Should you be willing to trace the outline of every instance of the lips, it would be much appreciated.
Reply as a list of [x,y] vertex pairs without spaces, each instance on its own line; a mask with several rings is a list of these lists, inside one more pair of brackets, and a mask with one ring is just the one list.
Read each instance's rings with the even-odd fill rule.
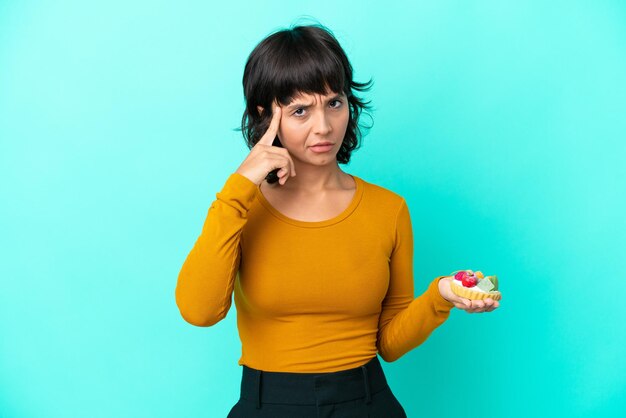
[[309,150],[314,153],[327,153],[334,149],[333,143],[325,142],[324,143],[320,143],[310,147]]

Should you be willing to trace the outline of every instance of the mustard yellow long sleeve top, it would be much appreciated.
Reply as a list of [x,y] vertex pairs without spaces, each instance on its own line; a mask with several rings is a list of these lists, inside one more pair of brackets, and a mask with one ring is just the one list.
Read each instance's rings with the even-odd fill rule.
[[179,274],[175,294],[177,305],[185,321],[197,326],[211,326],[224,318],[230,309],[233,290],[237,314],[237,322],[242,351],[238,364],[267,371],[310,373],[332,372],[361,366],[379,353],[386,362],[392,362],[425,341],[432,332],[447,319],[454,304],[441,297],[437,283],[444,275],[434,279],[423,294],[414,299],[413,238],[410,215],[405,199],[396,193],[355,176],[356,192],[350,204],[343,212],[331,219],[315,222],[300,221],[287,217],[272,207],[257,185],[245,176],[235,172],[230,175],[210,207],[200,235],[185,260]]

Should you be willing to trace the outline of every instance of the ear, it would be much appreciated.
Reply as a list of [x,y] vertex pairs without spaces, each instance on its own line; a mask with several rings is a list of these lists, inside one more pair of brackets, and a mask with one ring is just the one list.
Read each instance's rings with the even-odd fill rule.
[[257,111],[259,112],[259,116],[261,116],[264,109],[263,107],[259,106],[257,106]]

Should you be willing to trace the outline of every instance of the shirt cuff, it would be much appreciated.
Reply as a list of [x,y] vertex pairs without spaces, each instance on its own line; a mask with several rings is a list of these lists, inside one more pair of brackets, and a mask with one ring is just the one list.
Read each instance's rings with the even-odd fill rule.
[[214,196],[221,201],[234,208],[244,216],[248,211],[252,205],[258,188],[257,184],[242,174],[235,172],[228,176],[221,191]]

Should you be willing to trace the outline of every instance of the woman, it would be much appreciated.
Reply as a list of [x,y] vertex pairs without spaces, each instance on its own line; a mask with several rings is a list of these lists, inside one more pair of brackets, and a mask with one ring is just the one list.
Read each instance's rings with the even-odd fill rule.
[[437,276],[419,298],[413,296],[413,239],[408,205],[402,196],[343,171],[338,165],[347,163],[359,143],[358,116],[367,107],[352,91],[367,89],[368,84],[353,82],[351,65],[335,37],[322,25],[298,26],[272,34],[256,46],[245,65],[243,82],[246,105],[241,127],[251,151],[235,172],[231,174],[211,205],[201,233],[181,268],[176,289],[176,301],[184,320],[198,326],[212,326],[226,316],[234,293],[242,354],[238,364],[243,366],[240,398],[227,417],[406,417],[404,410],[388,386],[377,353],[387,362],[394,361],[425,341],[432,331],[446,320],[454,305],[471,313],[497,309],[498,301],[472,301],[458,297],[450,291],[451,276]]

